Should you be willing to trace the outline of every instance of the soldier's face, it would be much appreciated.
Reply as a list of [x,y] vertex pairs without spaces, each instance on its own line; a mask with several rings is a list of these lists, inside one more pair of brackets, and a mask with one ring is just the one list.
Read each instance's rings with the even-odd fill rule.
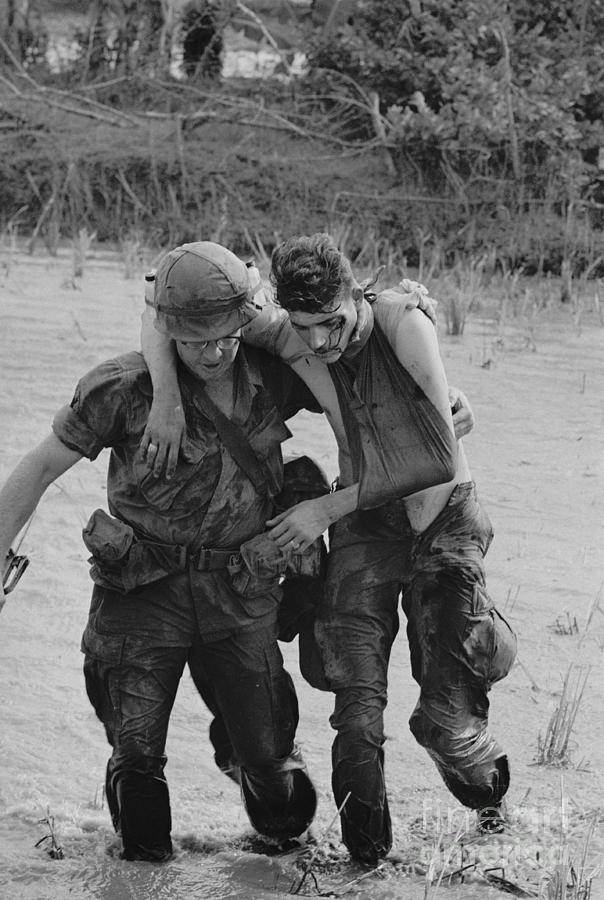
[[318,313],[310,313],[299,311],[290,311],[289,315],[292,326],[313,352],[327,364],[337,361],[346,349],[356,326],[358,314],[358,308],[351,292],[343,290],[336,301],[330,308]]
[[183,363],[191,373],[204,382],[216,380],[225,375],[232,365],[238,352],[241,335],[240,318],[236,317],[230,322],[222,323],[218,326],[196,327],[194,332],[190,335],[180,332],[175,341],[178,354]]

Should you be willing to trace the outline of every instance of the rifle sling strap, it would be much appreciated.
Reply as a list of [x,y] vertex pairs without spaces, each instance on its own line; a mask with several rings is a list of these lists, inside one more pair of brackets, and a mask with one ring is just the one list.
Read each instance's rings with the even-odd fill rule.
[[259,460],[242,429],[228,418],[214,403],[208,396],[205,391],[201,390],[195,395],[195,401],[204,415],[214,423],[219,437],[225,447],[236,462],[249,478],[258,492],[268,491],[273,495],[273,480],[263,462]]

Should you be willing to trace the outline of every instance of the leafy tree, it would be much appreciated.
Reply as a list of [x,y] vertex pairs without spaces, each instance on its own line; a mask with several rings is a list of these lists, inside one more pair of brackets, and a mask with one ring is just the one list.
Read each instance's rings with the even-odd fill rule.
[[[543,191],[550,177],[544,179],[543,164],[555,164],[581,183],[589,172],[578,173],[567,161],[604,142],[601,113],[604,102],[604,68],[601,63],[604,47],[604,1],[585,0],[580,4],[566,0],[538,0],[529,4],[522,0],[412,0],[360,0],[356,17],[324,42],[317,31],[310,55],[311,70],[343,75],[365,91],[376,91],[387,124],[388,141],[394,155],[409,154],[417,162],[437,158],[465,176],[490,173],[514,178],[518,186]],[[364,126],[369,132],[372,121],[365,115]]]
[[[353,123],[348,116],[347,127],[382,144],[394,181],[441,199],[427,227],[436,242],[462,240],[462,250],[474,249],[492,241],[508,243],[511,258],[533,256],[541,267],[545,250],[518,251],[518,234],[523,231],[530,245],[535,222],[555,218],[554,256],[560,261],[572,255],[570,235],[579,233],[578,219],[588,207],[584,204],[604,192],[604,179],[597,165],[604,149],[604,0],[460,0],[358,0],[355,13],[329,31],[315,29],[309,55],[311,84],[329,84],[332,94],[346,95],[357,111]],[[588,210],[594,225],[601,212]],[[427,233],[422,225],[422,246]]]

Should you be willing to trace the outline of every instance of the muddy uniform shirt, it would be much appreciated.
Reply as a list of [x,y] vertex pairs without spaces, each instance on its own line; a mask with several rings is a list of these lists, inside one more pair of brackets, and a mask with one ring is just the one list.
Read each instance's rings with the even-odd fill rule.
[[[179,375],[187,427],[186,441],[172,480],[155,479],[140,456],[139,446],[152,402],[152,383],[141,353],[133,352],[100,364],[80,380],[70,405],[59,411],[52,425],[56,435],[65,445],[94,460],[105,446],[111,449],[107,487],[109,508],[112,515],[131,526],[137,539],[187,546],[192,554],[201,547],[236,550],[243,542],[266,529],[266,520],[272,516],[272,500],[266,491],[258,491],[221,442],[214,425],[197,404],[195,394],[198,383],[181,365]],[[291,435],[283,421],[303,408],[321,411],[307,388],[287,367],[259,349],[241,347],[235,362],[236,401],[232,420],[241,428],[259,460],[263,463],[277,489],[281,486],[283,474],[280,443]],[[205,608],[196,610],[200,632],[215,637],[264,619],[267,612],[276,606],[274,597],[265,596],[252,603],[244,601],[228,588],[227,579],[220,575],[225,587],[204,600]],[[209,578],[206,573],[190,572],[191,578]]]

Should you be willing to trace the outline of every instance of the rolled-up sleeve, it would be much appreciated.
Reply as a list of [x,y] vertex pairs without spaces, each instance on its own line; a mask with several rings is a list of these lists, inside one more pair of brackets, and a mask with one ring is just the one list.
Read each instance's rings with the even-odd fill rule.
[[58,411],[52,423],[53,431],[62,443],[92,460],[96,458],[103,448],[113,446],[123,441],[128,432],[128,383],[127,374],[121,364],[116,360],[109,360],[87,373],[78,383],[71,403]]

